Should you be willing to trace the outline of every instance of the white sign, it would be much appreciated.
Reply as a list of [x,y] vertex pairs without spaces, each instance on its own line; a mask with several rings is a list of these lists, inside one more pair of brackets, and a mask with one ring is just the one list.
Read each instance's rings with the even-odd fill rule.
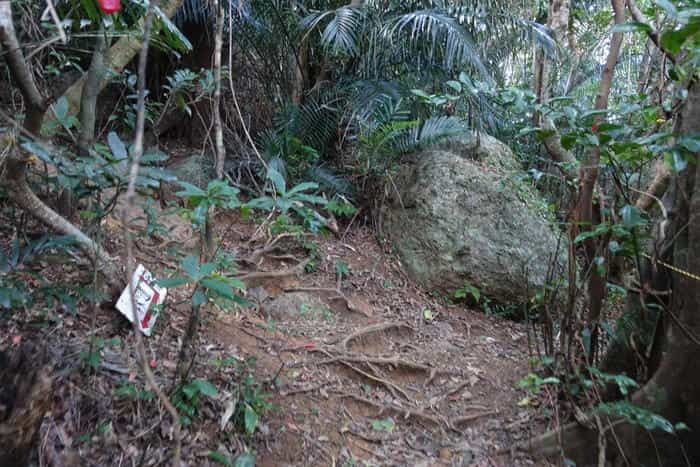
[[[132,282],[134,289],[135,306],[139,322],[138,327],[146,336],[150,336],[158,314],[157,311],[152,309],[156,305],[161,305],[165,300],[167,289],[157,286],[151,273],[145,269],[143,265],[139,264],[132,277]],[[131,299],[128,284],[117,302],[116,307],[127,319],[133,323],[133,313]]]

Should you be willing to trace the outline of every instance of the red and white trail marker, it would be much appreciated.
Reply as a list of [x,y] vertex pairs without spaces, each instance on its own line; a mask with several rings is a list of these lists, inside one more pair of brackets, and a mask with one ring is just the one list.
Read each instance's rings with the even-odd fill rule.
[[[150,272],[145,269],[143,265],[139,264],[132,277],[132,281],[134,289],[135,306],[139,322],[138,327],[146,336],[150,336],[151,332],[156,320],[158,313],[152,308],[157,305],[161,305],[164,301],[168,290],[155,284],[155,280]],[[133,323],[133,316],[132,305],[128,284],[118,300],[116,306],[117,310]]]

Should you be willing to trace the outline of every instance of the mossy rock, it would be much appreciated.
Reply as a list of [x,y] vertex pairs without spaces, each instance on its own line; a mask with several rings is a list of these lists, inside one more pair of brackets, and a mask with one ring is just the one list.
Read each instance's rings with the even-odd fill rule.
[[[390,196],[383,213],[383,230],[392,241],[408,273],[429,289],[451,294],[468,282],[494,302],[504,304],[521,303],[546,284],[550,262],[554,259],[558,278],[566,269],[566,244],[563,236],[543,209],[544,203],[536,191],[518,179],[516,167],[517,161],[508,147],[494,138],[482,136],[481,140],[489,142],[475,150],[472,140],[467,139],[462,146],[454,140],[438,149],[425,150],[410,157],[401,165],[388,189]],[[485,148],[494,148],[494,153],[484,153]]]

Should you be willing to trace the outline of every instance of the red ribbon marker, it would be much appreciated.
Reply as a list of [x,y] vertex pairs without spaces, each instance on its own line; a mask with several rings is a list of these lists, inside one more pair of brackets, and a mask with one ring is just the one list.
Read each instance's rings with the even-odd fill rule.
[[117,12],[121,10],[122,6],[121,5],[121,0],[97,0],[98,5],[100,9],[104,14],[109,15]]

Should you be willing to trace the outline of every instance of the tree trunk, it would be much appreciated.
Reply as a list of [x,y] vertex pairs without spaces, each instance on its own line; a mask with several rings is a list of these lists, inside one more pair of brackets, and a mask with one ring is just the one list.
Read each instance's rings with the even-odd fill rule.
[[215,9],[217,16],[216,20],[215,43],[213,58],[213,71],[215,82],[215,87],[213,103],[213,116],[215,137],[216,155],[215,171],[217,179],[223,179],[224,173],[224,167],[226,156],[226,152],[223,140],[223,127],[221,113],[222,52],[224,23],[225,12],[223,0],[215,0]]
[[[84,157],[89,156],[89,152],[95,138],[95,132],[98,96],[100,90],[99,86],[105,73],[104,64],[104,52],[107,45],[104,28],[100,25],[90,66],[87,73],[86,82],[82,93],[80,111],[80,124],[78,140],[78,154]],[[73,219],[78,206],[72,190],[64,186],[59,195],[57,210],[59,214],[67,219]]]
[[[606,293],[606,276],[600,273],[594,263],[596,256],[605,256],[607,249],[607,236],[596,238],[588,238],[583,242],[584,258],[584,271],[588,271],[588,308],[587,323],[591,332],[590,359],[594,362],[597,349],[597,340],[600,316]],[[592,230],[595,226],[594,205],[594,193],[598,178],[600,159],[600,147],[594,145],[588,152],[580,170],[578,197],[574,219],[580,228]],[[601,77],[601,81],[594,105],[595,110],[607,110],[610,91],[622,43],[623,34],[619,32],[613,32],[611,39],[607,58]],[[614,21],[617,26],[625,21],[624,5],[626,0],[612,0],[612,5],[614,12]],[[593,117],[594,128],[604,122],[604,115],[598,114]]]
[[50,409],[53,380],[51,376],[51,366],[46,364],[45,352],[36,349],[26,343],[11,355],[0,351],[0,466],[23,467],[29,463],[31,453],[36,443],[44,414]]
[[[664,345],[654,347],[659,364],[651,379],[630,399],[632,404],[662,416],[674,424],[683,423],[690,428],[670,434],[658,429],[649,431],[639,425],[627,423],[620,417],[613,421],[614,429],[607,432],[608,458],[616,465],[673,466],[700,465],[700,445],[697,441],[700,430],[700,319],[700,171],[699,154],[695,154],[695,158],[684,171],[675,176],[673,189],[677,191],[674,221],[669,238],[675,238],[673,245],[672,297],[670,305],[664,313],[665,327]],[[546,434],[530,443],[536,454],[551,456],[562,453],[579,466],[595,465],[597,457],[592,446],[598,445],[598,434],[593,430],[574,423],[557,432]],[[682,134],[697,134],[700,130],[700,85],[696,81],[689,86],[688,98],[684,104],[679,127]],[[563,446],[559,450],[559,439]]]
[[[109,69],[116,74],[121,72],[133,59],[141,48],[141,39],[139,33],[143,28],[144,23],[142,18],[135,27],[136,34],[123,36],[112,46],[108,50],[105,55],[105,67]],[[80,105],[83,92],[83,88],[86,82],[87,76],[84,75],[70,86],[63,95],[68,101],[68,115],[77,115],[80,109]],[[163,14],[168,18],[172,18],[182,4],[184,0],[164,0],[160,8]],[[107,85],[111,78],[111,74],[103,78],[99,85],[99,91],[103,90]],[[50,112],[44,117],[50,121],[56,117]]]
[[[49,227],[75,239],[78,245],[106,280],[111,292],[118,292],[121,286],[121,279],[116,262],[96,243],[71,223],[50,208],[38,198],[29,185],[26,176],[28,156],[17,147],[17,141],[10,135],[0,135],[0,153],[7,149],[8,155],[5,161],[3,180],[8,198]],[[23,124],[25,133],[33,138],[40,133],[46,104],[36,85],[16,36],[12,19],[11,1],[0,1],[0,49],[4,54],[11,75],[22,94],[27,109]]]

